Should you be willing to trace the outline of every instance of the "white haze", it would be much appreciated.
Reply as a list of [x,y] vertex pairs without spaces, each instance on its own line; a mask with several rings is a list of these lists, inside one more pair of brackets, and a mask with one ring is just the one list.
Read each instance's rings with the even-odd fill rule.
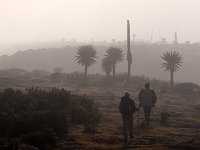
[[170,42],[174,40],[174,31],[178,30],[178,38],[179,42],[184,42],[187,40],[194,42],[200,42],[200,21],[199,17],[200,11],[199,7],[200,5],[200,0],[0,0],[0,16],[1,20],[0,27],[0,44],[13,43],[21,43],[32,42],[38,39],[42,41],[52,41],[62,39],[63,37],[67,40],[75,39],[79,41],[86,42],[91,41],[93,37],[95,41],[105,40],[110,41],[114,38],[118,40],[126,40],[126,20],[129,19],[131,24],[131,30],[132,34],[136,34],[137,39],[151,40],[151,35],[153,35],[153,41],[156,41],[164,37]]

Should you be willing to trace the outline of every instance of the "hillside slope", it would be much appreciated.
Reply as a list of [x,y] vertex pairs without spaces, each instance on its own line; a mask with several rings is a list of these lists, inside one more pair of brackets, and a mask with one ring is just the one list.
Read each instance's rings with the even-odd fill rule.
[[[183,66],[180,71],[175,74],[175,81],[194,82],[199,84],[200,78],[200,67],[198,64],[200,57],[200,44],[181,44],[177,46],[170,44],[150,44],[152,45],[144,44],[131,45],[131,48],[133,56],[132,74],[137,75],[143,75],[147,76],[151,78],[155,78],[163,80],[169,80],[169,73],[164,71],[161,67],[162,60],[161,57],[164,52],[170,50],[174,50],[178,49],[182,55],[184,60]],[[0,59],[0,68],[4,69],[7,68],[19,68],[27,70],[33,70],[37,69],[51,71],[56,67],[61,67],[66,73],[77,71],[83,71],[83,68],[76,63],[74,58],[76,54],[77,46],[71,47],[72,46],[68,46],[61,48],[54,48],[34,50],[19,51],[15,54],[8,56],[3,55]],[[101,66],[101,60],[105,53],[107,46],[96,46],[95,47],[98,53],[98,57],[97,64],[89,69],[89,73],[103,73]],[[126,59],[126,54],[125,56],[124,61],[117,65],[116,73],[121,73],[127,71],[126,67],[127,63]],[[126,53],[126,45],[120,44],[115,45],[122,48],[125,55]]]

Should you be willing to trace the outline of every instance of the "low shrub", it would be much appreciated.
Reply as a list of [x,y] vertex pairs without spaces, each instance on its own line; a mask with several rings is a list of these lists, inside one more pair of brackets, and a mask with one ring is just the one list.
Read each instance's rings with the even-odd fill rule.
[[0,93],[0,137],[19,138],[23,135],[26,135],[23,141],[27,144],[34,146],[40,149],[44,144],[49,142],[50,143],[56,139],[54,138],[58,136],[58,137],[68,133],[69,127],[72,125],[81,124],[85,125],[85,123],[90,124],[91,128],[95,128],[100,120],[100,114],[98,109],[94,103],[94,99],[86,96],[82,96],[74,95],[64,89],[52,88],[45,90],[38,88],[28,88],[23,91],[19,90],[15,90],[11,88],[9,88]]
[[199,94],[200,92],[200,86],[196,84],[192,83],[178,83],[180,84],[176,84],[174,88],[177,93],[181,95],[192,95]]

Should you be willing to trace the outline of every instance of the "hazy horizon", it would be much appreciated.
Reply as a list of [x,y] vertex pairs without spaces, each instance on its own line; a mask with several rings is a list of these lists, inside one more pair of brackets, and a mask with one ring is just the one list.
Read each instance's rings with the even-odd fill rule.
[[157,41],[161,38],[166,38],[167,42],[172,42],[174,39],[174,32],[178,30],[178,41],[181,42],[189,41],[194,42],[199,42],[200,38],[198,35],[200,31],[199,27],[200,23],[198,16],[200,12],[199,6],[200,2],[197,0],[151,0],[152,1],[144,0],[83,0],[85,1],[77,0],[33,0],[2,0],[0,3],[0,14],[1,20],[0,33],[0,44],[15,43],[23,43],[32,42],[38,39],[42,41],[55,41],[64,38],[68,41],[69,40],[75,39],[82,42],[87,42],[92,40],[96,41],[100,41],[104,40],[109,41],[113,39],[120,40],[126,40],[126,20],[129,19],[131,24],[131,34],[136,34],[136,39],[143,39],[147,41]]

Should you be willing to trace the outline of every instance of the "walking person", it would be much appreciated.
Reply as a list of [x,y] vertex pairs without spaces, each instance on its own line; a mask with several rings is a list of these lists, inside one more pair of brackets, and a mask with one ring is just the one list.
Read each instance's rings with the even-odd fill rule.
[[123,127],[124,137],[124,141],[127,142],[128,142],[128,134],[131,140],[132,137],[133,139],[133,113],[138,109],[136,109],[134,99],[133,101],[130,97],[130,95],[127,91],[123,97],[121,97],[121,101],[119,106],[119,110],[122,115]]
[[147,126],[148,125],[150,124],[150,118],[151,112],[151,108],[154,107],[157,100],[157,97],[155,91],[150,88],[150,84],[148,83],[145,84],[145,89],[142,89],[139,94],[138,97],[138,98],[140,102],[140,107],[143,107],[145,118]]

